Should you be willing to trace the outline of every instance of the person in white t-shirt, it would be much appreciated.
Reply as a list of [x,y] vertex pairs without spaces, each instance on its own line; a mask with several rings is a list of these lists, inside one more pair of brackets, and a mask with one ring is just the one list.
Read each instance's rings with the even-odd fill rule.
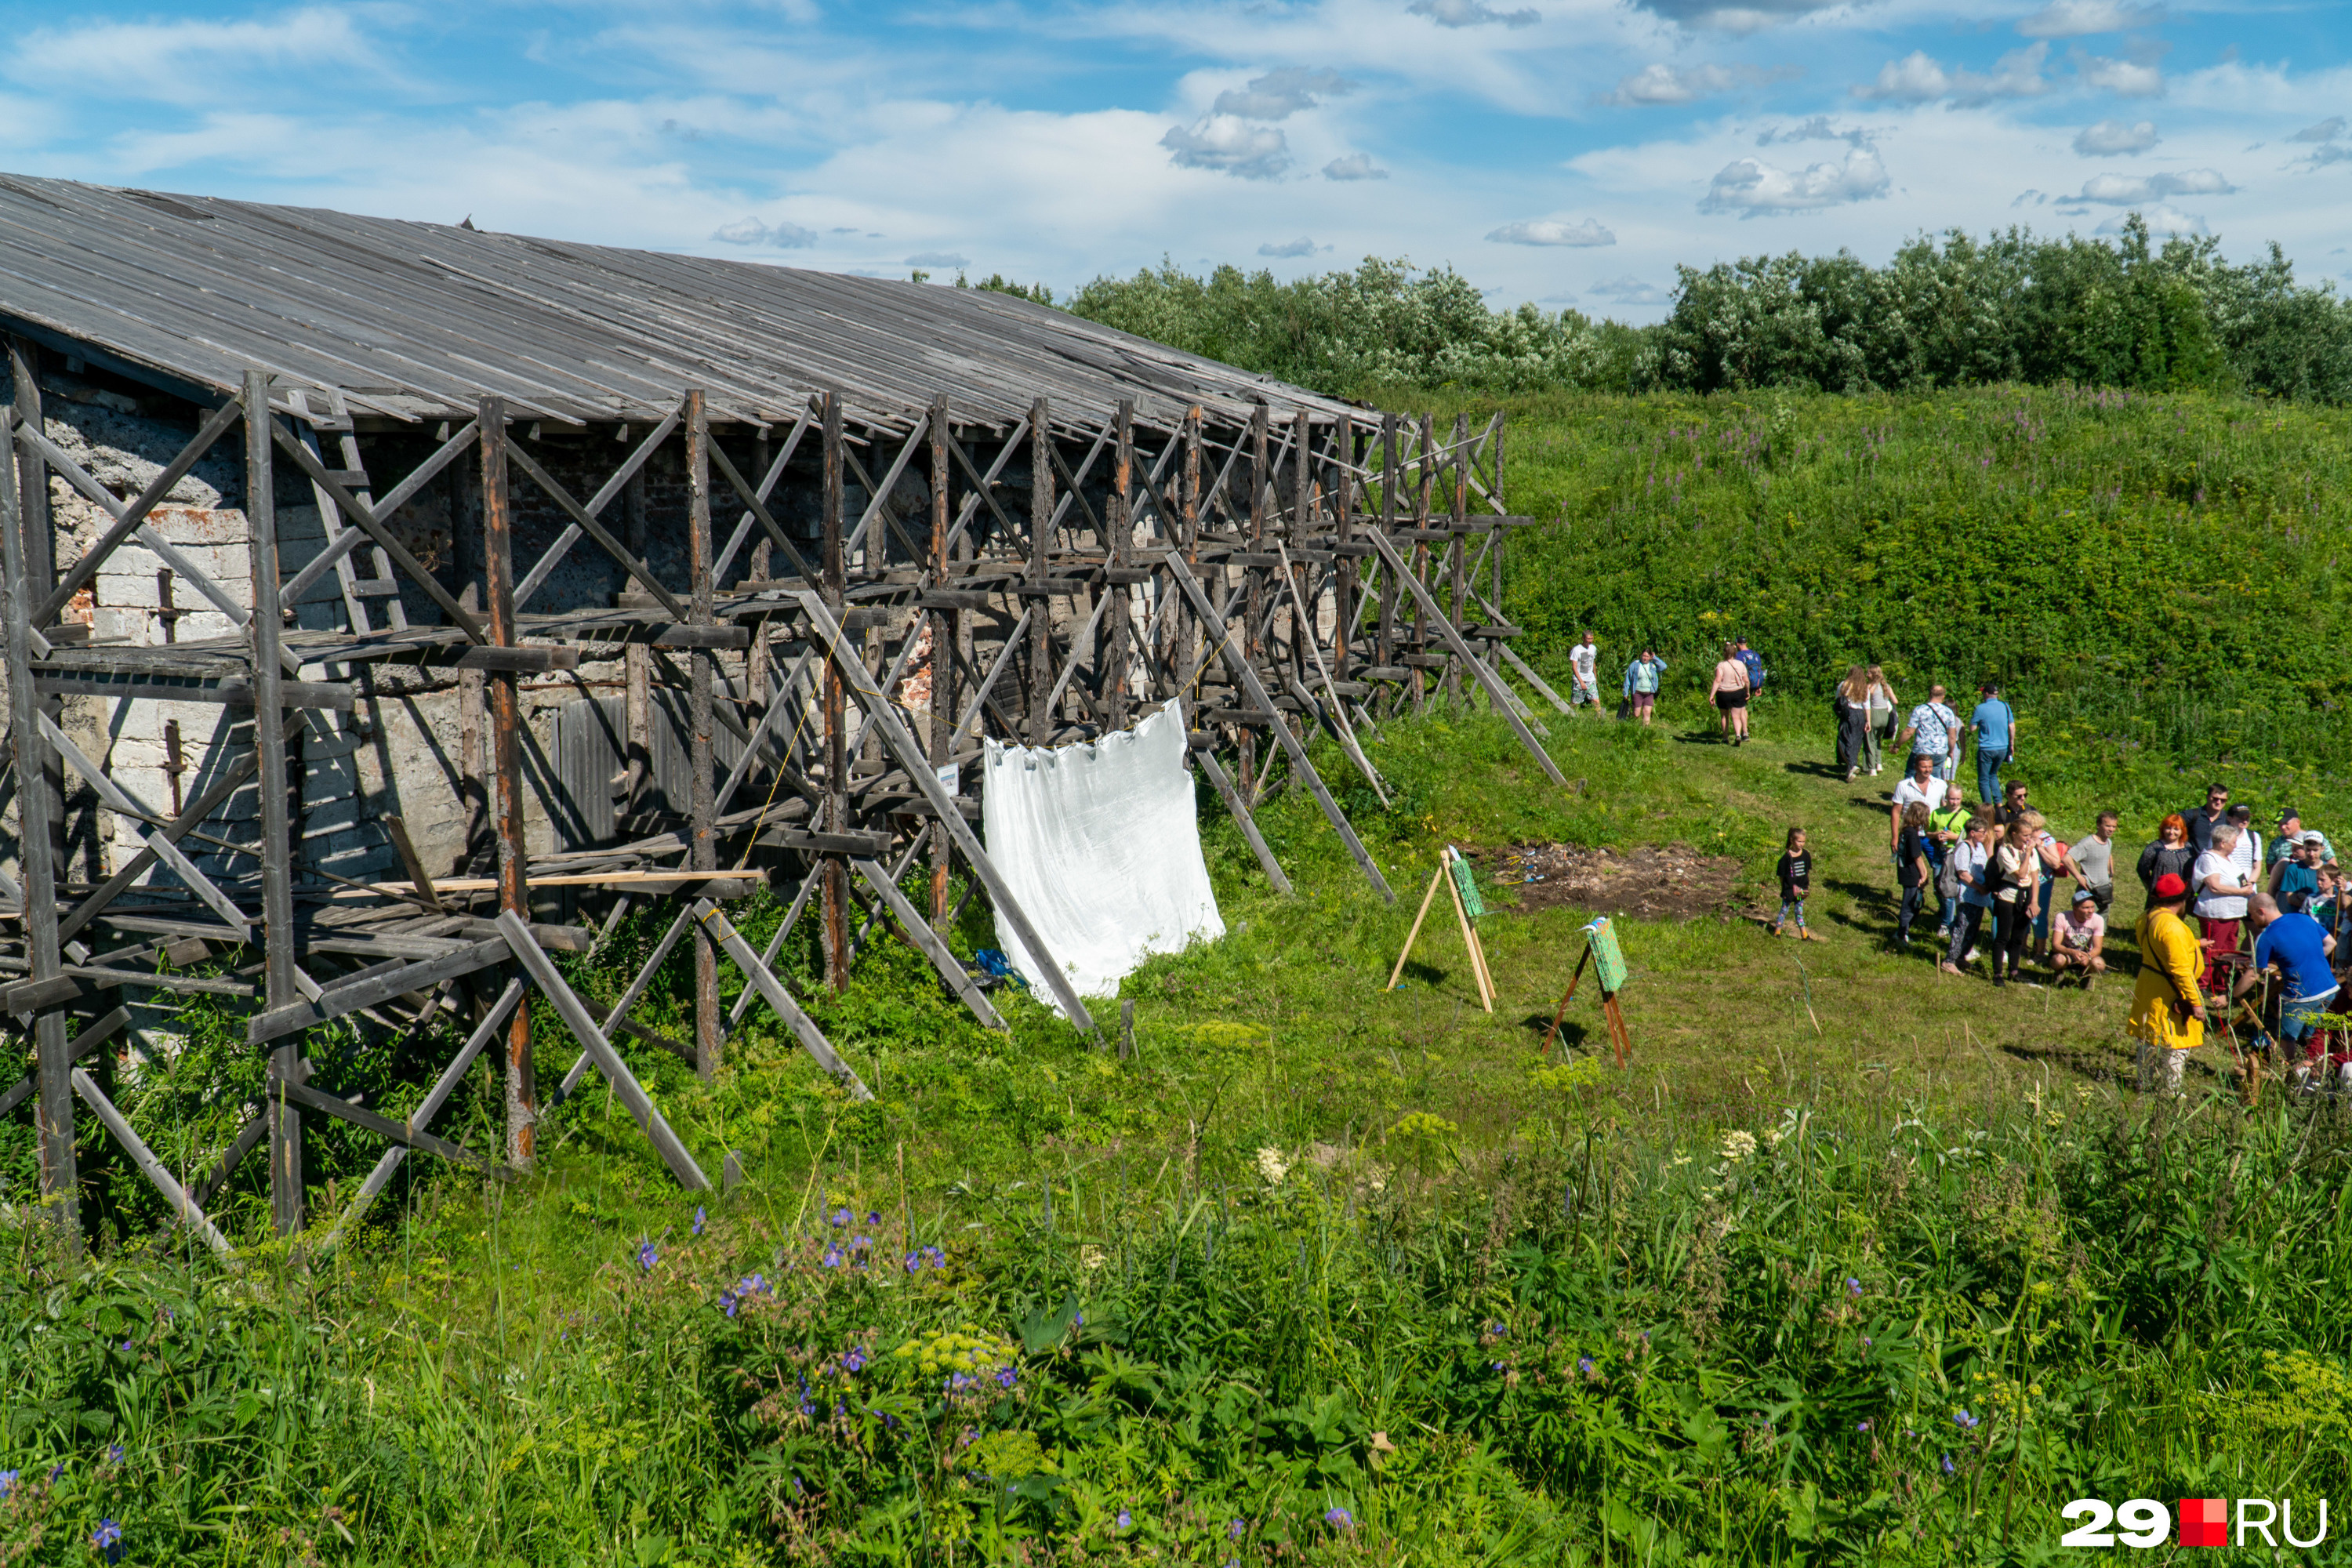
[[1581,703],[1591,703],[1598,715],[1601,704],[1597,684],[1598,648],[1594,632],[1587,628],[1582,634],[1580,642],[1572,647],[1570,658],[1573,674],[1572,689],[1570,700],[1571,709]]
[[1890,853],[1896,851],[1899,847],[1905,808],[1915,801],[1924,805],[1931,815],[1941,805],[1945,787],[1934,777],[1935,757],[1927,752],[1911,753],[1909,773],[1897,784],[1893,792],[1890,825]]
[[2207,962],[2202,983],[2209,992],[2215,988],[2215,973],[2220,958],[2236,953],[2248,899],[2256,889],[2250,872],[2241,870],[2235,857],[2243,837],[2236,826],[2225,824],[2213,829],[2210,848],[2199,856],[2191,869],[2190,885],[2195,900],[2194,911],[2200,921]]

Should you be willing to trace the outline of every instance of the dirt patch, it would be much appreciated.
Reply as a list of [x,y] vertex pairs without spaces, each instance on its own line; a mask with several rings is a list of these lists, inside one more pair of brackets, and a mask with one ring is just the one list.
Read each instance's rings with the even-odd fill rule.
[[1535,842],[1471,852],[1484,879],[1524,912],[1563,907],[1651,920],[1684,920],[1736,913],[1746,906],[1732,891],[1743,868],[1737,858],[1706,855],[1680,842],[1661,847],[1644,846],[1622,851]]

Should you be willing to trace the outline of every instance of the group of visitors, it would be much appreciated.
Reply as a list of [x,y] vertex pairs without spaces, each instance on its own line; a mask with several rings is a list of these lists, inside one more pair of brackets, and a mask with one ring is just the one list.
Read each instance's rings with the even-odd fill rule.
[[[1763,661],[1743,638],[1723,643],[1723,658],[1715,668],[1708,697],[1717,711],[1719,732],[1729,744],[1742,744],[1748,737],[1748,708],[1753,698],[1762,690],[1767,673]],[[1626,666],[1621,684],[1621,716],[1636,719],[1646,727],[1654,721],[1657,699],[1668,665],[1653,646],[1644,645],[1639,655]],[[1598,715],[1602,705],[1599,684],[1600,652],[1595,633],[1586,628],[1569,654],[1572,675],[1570,710],[1590,704]]]

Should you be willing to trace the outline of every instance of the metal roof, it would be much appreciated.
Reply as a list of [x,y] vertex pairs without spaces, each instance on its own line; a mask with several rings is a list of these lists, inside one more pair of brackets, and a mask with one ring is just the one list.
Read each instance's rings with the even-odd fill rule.
[[1100,424],[1121,398],[1134,398],[1143,422],[1170,428],[1195,404],[1216,424],[1241,423],[1259,401],[1287,417],[1303,405],[1319,423],[1355,406],[1001,293],[544,239],[308,209],[0,174],[0,321],[92,346],[130,366],[219,394],[234,394],[251,367],[273,373],[279,386],[340,394],[352,414],[425,422],[469,416],[479,395],[502,395],[518,416],[578,423],[658,419],[691,386],[707,391],[714,417],[775,423],[794,419],[811,392],[837,388],[853,420],[901,428],[944,391],[960,423],[1009,426],[1041,395],[1053,399],[1055,425]]

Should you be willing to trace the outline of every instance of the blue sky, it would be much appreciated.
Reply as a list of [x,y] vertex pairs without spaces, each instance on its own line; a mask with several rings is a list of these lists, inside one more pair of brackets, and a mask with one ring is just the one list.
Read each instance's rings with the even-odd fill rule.
[[2337,5],[2050,0],[1957,6],[1911,0],[1239,0],[1227,4],[888,3],[572,4],[124,6],[3,5],[15,47],[0,68],[0,169],[89,181],[311,205],[568,238],[874,273],[999,271],[1066,289],[1100,273],[1227,261],[1295,276],[1379,255],[1457,268],[1501,303],[1529,300],[1642,321],[1661,315],[1675,269],[1764,251],[1850,249],[1874,261],[1922,229],[2104,231],[2140,209],[2159,227],[2215,234],[2241,258],[2279,240],[2306,279],[2352,276],[2352,19]]

